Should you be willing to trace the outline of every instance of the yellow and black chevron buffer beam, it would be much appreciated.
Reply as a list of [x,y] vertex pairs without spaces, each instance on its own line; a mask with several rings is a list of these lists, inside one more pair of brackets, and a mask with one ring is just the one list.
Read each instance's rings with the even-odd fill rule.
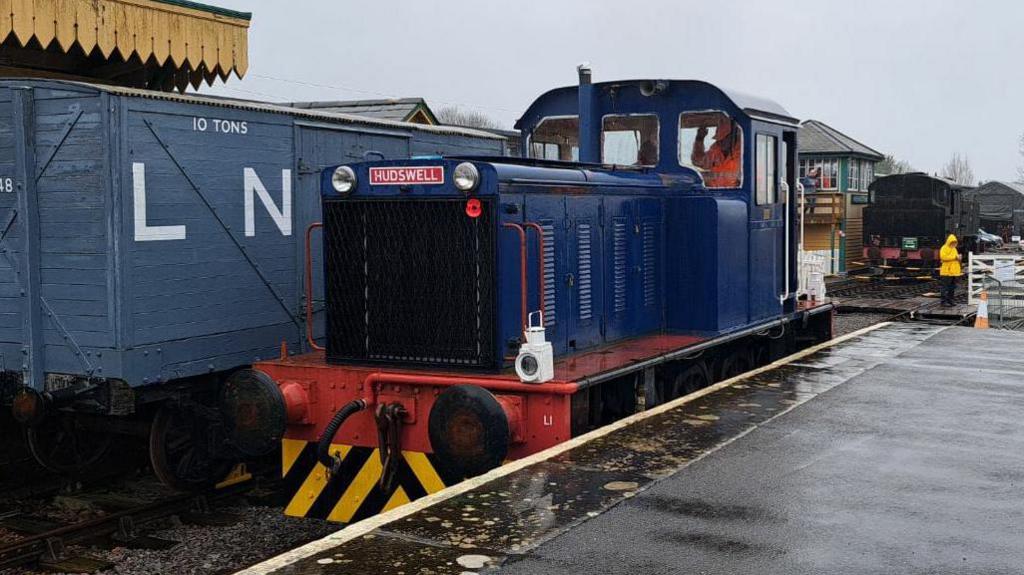
[[346,524],[384,512],[499,466],[506,460],[517,459],[570,439],[571,399],[579,388],[575,383],[551,382],[541,385],[522,384],[512,373],[473,377],[465,374],[383,373],[366,367],[327,364],[320,353],[259,363],[255,368],[273,380],[281,391],[288,423],[282,445],[282,469],[285,487],[291,495],[285,513],[291,516],[317,518]]

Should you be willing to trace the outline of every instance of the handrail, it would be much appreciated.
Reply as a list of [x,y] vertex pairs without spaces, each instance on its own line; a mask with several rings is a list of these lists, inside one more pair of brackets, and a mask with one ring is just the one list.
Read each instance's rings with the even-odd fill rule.
[[544,232],[543,228],[540,224],[533,222],[526,222],[523,226],[536,230],[538,234],[538,267],[539,289],[539,309],[545,311],[545,294],[546,290],[545,275],[545,249]]
[[509,229],[514,229],[518,232],[520,239],[520,274],[521,288],[520,292],[521,329],[525,330],[527,323],[527,268],[526,245],[526,233],[524,227],[518,224],[509,222],[504,222],[502,226]]

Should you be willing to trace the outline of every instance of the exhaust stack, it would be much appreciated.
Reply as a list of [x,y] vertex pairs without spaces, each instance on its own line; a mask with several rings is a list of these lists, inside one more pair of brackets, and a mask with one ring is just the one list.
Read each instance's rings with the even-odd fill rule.
[[583,63],[577,66],[579,82],[578,87],[578,108],[579,120],[578,124],[579,134],[579,161],[587,163],[600,163],[600,158],[598,136],[599,131],[596,125],[593,112],[594,106],[594,91],[592,83],[592,72],[589,63]]

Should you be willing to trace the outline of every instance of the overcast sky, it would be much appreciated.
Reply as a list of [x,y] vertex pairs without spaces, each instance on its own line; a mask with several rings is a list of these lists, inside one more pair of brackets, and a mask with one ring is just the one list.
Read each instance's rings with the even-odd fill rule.
[[244,80],[232,79],[216,93],[265,100],[351,99],[422,96],[436,109],[452,103],[484,112],[509,127],[536,96],[549,89],[575,83],[575,64],[590,61],[596,81],[630,78],[699,79],[776,100],[798,118],[821,120],[874,148],[906,160],[919,170],[937,172],[955,151],[967,155],[980,179],[1015,179],[1022,160],[1017,141],[1024,129],[1024,1],[805,1],[559,0],[500,2],[477,0],[302,0],[208,0],[223,7],[252,12],[249,73]]

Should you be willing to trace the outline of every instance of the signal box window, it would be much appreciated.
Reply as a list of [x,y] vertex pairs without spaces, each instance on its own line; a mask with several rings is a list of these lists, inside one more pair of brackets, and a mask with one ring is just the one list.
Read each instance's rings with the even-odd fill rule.
[[815,179],[816,188],[821,189],[829,190],[838,188],[840,169],[838,159],[802,159],[800,162],[800,171],[801,177],[809,177]]
[[577,161],[579,157],[578,126],[578,116],[560,117],[545,118],[539,123],[531,134],[529,152],[529,157],[537,159],[543,159],[567,161]]
[[777,173],[776,137],[760,134],[756,137],[755,180],[756,205],[763,205],[773,204],[777,202],[776,172]]
[[679,131],[679,161],[681,165],[693,168],[700,172],[707,188],[739,188],[742,184],[743,156],[743,142],[742,131],[738,124],[723,112],[708,112],[686,113],[680,114]]
[[648,166],[657,166],[659,159],[659,125],[657,115],[608,115],[603,118],[602,127],[602,162],[606,164]]

